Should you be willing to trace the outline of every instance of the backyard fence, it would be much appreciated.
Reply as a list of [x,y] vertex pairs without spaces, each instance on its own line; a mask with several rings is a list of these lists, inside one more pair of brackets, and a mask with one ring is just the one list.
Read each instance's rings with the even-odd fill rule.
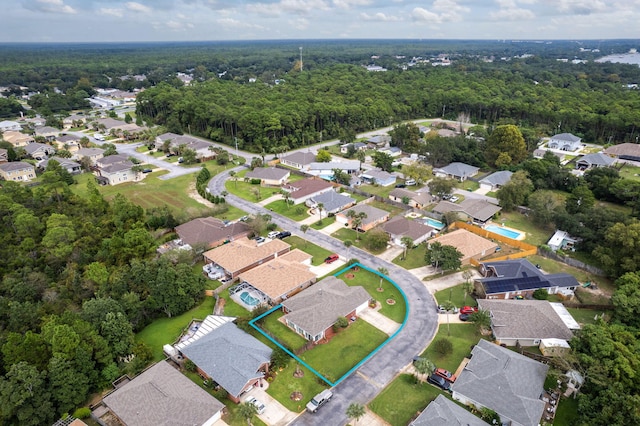
[[551,251],[546,250],[542,249],[538,249],[537,254],[544,257],[564,263],[568,265],[585,271],[592,274],[600,276],[606,276],[606,273],[602,270],[594,266],[587,264],[576,259],[564,256],[561,256]]

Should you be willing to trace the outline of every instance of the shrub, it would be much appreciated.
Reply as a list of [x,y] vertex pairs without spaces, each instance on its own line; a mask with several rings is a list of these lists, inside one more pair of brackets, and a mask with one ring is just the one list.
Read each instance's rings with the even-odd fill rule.
[[195,372],[197,369],[196,365],[191,360],[187,359],[184,363],[184,367],[186,371],[191,372]]
[[537,300],[547,300],[549,295],[546,289],[538,289],[534,291],[532,297]]
[[349,323],[347,319],[344,317],[339,317],[332,327],[334,332],[338,332],[340,328],[345,328],[347,327]]
[[434,346],[436,353],[437,353],[442,356],[450,355],[453,351],[453,345],[451,341],[449,339],[445,338],[440,338],[434,342]]
[[78,419],[82,419],[89,418],[91,415],[91,409],[87,407],[82,407],[77,409],[76,409],[73,414],[73,418],[74,417]]
[[254,178],[250,180],[250,184],[253,185],[257,185],[261,184],[261,179]]

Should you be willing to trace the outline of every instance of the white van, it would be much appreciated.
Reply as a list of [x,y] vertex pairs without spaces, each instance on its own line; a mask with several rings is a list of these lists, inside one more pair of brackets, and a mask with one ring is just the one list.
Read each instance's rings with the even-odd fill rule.
[[409,179],[405,181],[405,185],[409,186],[413,186],[416,185],[416,181],[413,179]]

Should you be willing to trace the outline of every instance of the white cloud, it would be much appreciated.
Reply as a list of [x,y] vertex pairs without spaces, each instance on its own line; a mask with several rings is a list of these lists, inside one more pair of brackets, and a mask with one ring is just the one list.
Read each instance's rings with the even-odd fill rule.
[[470,11],[469,7],[462,6],[453,0],[435,0],[432,5],[432,11],[421,7],[414,8],[411,14],[412,19],[417,22],[439,23],[448,22],[456,22],[462,20],[462,14]]
[[607,4],[601,0],[553,0],[553,2],[557,7],[560,12],[578,15],[588,15],[592,13],[604,12],[607,8]]
[[187,29],[191,29],[195,26],[191,23],[186,23],[173,20],[172,20],[165,22],[165,27],[171,30],[176,31],[186,31]]
[[315,11],[325,11],[330,9],[329,6],[325,0],[281,0],[276,3],[261,3],[247,4],[245,7],[248,12],[254,14],[271,17],[292,14],[302,16],[306,16],[310,15]]
[[100,9],[99,9],[98,13],[102,15],[106,15],[118,17],[122,17],[123,15],[123,11],[122,9],[110,8],[102,8]]
[[391,15],[387,15],[381,12],[377,12],[376,14],[370,15],[366,13],[361,13],[360,16],[362,20],[367,21],[391,22],[399,21],[401,20],[399,17]]
[[308,28],[309,24],[309,20],[301,17],[295,20],[290,20],[289,23],[292,27],[298,30],[304,30]]
[[245,29],[249,28],[258,29],[265,29],[262,26],[244,21],[237,20],[233,18],[223,18],[215,21],[222,26],[229,28],[240,28]]
[[423,8],[417,7],[411,12],[411,16],[414,21],[429,22],[434,22],[438,23],[441,22],[439,15]]
[[352,7],[353,6],[364,6],[372,4],[372,0],[333,0],[333,4],[337,7],[344,9],[348,9]]
[[70,6],[65,4],[63,0],[37,0],[34,2],[30,2],[25,5],[26,8],[37,11],[49,13],[76,14],[77,12],[74,8]]
[[523,20],[530,20],[535,19],[536,15],[530,10],[521,8],[504,8],[506,9],[501,9],[495,12],[491,12],[489,15],[491,19],[496,20],[516,21]]
[[151,8],[147,6],[137,2],[127,2],[126,4],[125,2],[125,7],[129,10],[133,12],[144,13],[146,14],[151,12],[152,10]]

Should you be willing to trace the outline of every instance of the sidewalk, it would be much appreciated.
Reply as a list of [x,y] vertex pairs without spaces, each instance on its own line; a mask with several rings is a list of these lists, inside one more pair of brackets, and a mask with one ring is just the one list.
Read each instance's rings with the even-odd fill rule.
[[363,320],[389,335],[393,334],[401,325],[390,319],[376,311],[376,310],[369,307],[361,312],[358,317]]
[[266,206],[266,205],[276,201],[284,199],[282,198],[284,197],[280,194],[275,194],[277,195],[273,195],[265,199],[258,202],[258,204],[262,206]]

